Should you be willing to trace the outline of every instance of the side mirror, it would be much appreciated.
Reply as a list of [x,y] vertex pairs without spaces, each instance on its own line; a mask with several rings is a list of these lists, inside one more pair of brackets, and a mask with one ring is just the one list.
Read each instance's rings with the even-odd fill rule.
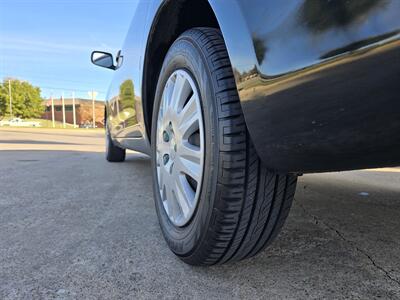
[[114,60],[112,54],[106,52],[98,51],[93,51],[91,55],[91,59],[92,63],[98,66],[114,70],[117,68],[114,64]]
[[121,50],[119,50],[116,57],[116,64],[117,62],[116,69],[117,69],[121,67],[123,62],[123,57],[121,53]]

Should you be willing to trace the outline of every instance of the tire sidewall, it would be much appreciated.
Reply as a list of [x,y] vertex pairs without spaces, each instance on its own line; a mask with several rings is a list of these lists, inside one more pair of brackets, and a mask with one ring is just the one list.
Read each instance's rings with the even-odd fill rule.
[[[218,140],[216,114],[215,95],[210,73],[207,62],[200,49],[192,39],[182,36],[171,47],[166,56],[160,73],[156,91],[152,120],[152,130],[151,134],[152,146],[152,162],[153,184],[155,203],[157,213],[163,234],[169,246],[174,253],[182,258],[190,258],[196,251],[197,247],[205,236],[212,218],[214,203],[217,178],[218,162]],[[204,146],[205,150],[204,161],[204,168],[201,189],[196,209],[189,223],[182,227],[175,226],[169,219],[163,206],[158,184],[156,162],[156,138],[158,113],[162,95],[165,85],[171,74],[178,69],[183,69],[189,73],[197,86],[202,109],[204,126]]]

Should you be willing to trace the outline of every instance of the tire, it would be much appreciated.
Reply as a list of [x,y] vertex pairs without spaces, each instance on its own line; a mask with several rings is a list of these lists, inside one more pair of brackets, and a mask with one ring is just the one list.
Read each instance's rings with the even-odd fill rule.
[[125,161],[126,153],[126,149],[121,148],[115,145],[112,140],[109,131],[107,127],[106,129],[106,160],[109,162],[121,162]]
[[[173,43],[166,56],[160,73],[156,91],[152,121],[152,160],[153,184],[157,214],[162,232],[169,247],[184,262],[194,265],[210,265],[242,260],[255,255],[271,243],[280,231],[289,212],[296,188],[297,176],[290,174],[280,174],[267,170],[262,164],[254,148],[245,123],[231,66],[223,39],[219,30],[211,28],[195,28],[185,32]],[[202,179],[200,189],[200,194],[195,211],[190,220],[183,226],[177,226],[168,215],[163,203],[157,171],[158,164],[157,159],[157,122],[164,89],[169,77],[177,70],[184,70],[191,75],[198,88],[202,108],[204,128],[204,165]]]

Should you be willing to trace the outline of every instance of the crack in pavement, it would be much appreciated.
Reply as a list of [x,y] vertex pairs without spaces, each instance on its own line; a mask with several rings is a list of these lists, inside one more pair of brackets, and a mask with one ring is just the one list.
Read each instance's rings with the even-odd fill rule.
[[358,252],[360,253],[368,259],[376,269],[380,271],[390,280],[394,282],[398,285],[400,286],[400,280],[398,280],[391,275],[389,271],[388,271],[383,267],[377,264],[371,256],[364,250],[360,248],[352,241],[348,239],[338,230],[329,224],[320,219],[316,216],[307,211],[306,209],[298,200],[294,199],[294,202],[298,204],[300,208],[304,211],[305,214],[312,218],[314,222],[316,225],[321,224],[327,228],[331,231],[333,231],[338,237],[351,246]]

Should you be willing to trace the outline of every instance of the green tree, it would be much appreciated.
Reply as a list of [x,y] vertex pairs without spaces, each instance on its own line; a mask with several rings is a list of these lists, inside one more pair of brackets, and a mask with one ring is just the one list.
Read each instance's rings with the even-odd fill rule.
[[5,85],[3,84],[5,83],[0,83],[0,118],[4,116],[8,113],[9,113],[8,105],[7,104],[9,100],[8,93]]
[[122,105],[121,106],[125,108],[126,107],[134,107],[135,101],[135,97],[133,81],[128,79],[129,80],[125,80],[120,86],[120,101]]
[[136,109],[135,102],[135,98],[134,85],[132,80],[126,80],[120,85],[120,89],[119,98],[120,103],[119,107],[123,110],[123,114],[122,119],[125,119],[126,125],[127,126],[132,126],[136,124],[137,124]]
[[[12,108],[13,116],[24,118],[35,118],[41,116],[45,108],[42,102],[42,99],[40,95],[40,88],[35,87],[28,82],[13,79],[11,82]],[[4,80],[3,83],[0,83],[0,116],[10,115],[9,90],[8,80]]]
[[350,24],[360,19],[360,17],[365,16],[371,11],[379,8],[387,4],[387,1],[383,0],[357,0],[351,1],[345,0],[327,1],[305,0],[302,9],[302,16],[303,20],[307,26],[314,31],[322,31],[334,28],[344,28]]

